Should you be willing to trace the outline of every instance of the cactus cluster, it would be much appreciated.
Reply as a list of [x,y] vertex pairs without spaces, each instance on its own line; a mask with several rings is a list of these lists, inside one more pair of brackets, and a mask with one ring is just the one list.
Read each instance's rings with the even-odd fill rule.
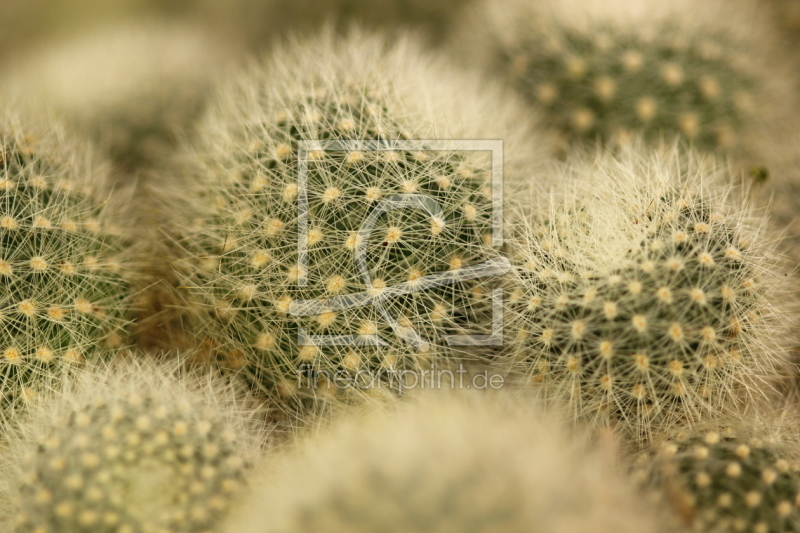
[[68,141],[55,128],[39,138],[28,136],[15,115],[6,113],[0,120],[0,308],[1,406],[11,410],[42,387],[46,387],[66,369],[85,360],[97,359],[107,350],[123,344],[129,296],[129,285],[124,274],[128,266],[122,238],[112,225],[103,198],[93,194],[105,179],[104,169],[84,149]]
[[779,346],[781,323],[775,307],[781,305],[782,269],[770,245],[759,233],[762,224],[732,187],[724,185],[730,171],[723,165],[716,169],[707,161],[670,148],[663,156],[630,148],[615,156],[606,153],[574,165],[563,177],[572,184],[552,196],[550,205],[533,214],[512,245],[518,277],[510,297],[514,318],[512,349],[505,362],[560,398],[568,400],[578,415],[621,422],[640,434],[649,435],[655,427],[721,414],[745,398],[761,397],[787,355]]
[[656,491],[672,505],[676,513],[697,530],[710,533],[737,531],[752,533],[793,532],[800,531],[800,465],[787,443],[771,441],[760,434],[744,429],[737,431],[728,427],[715,430],[681,430],[663,443],[657,452],[642,457],[643,468],[640,472]]
[[90,137],[109,153],[119,169],[128,172],[152,165],[175,147],[181,133],[201,112],[215,72],[214,65],[220,64],[225,56],[225,47],[211,41],[200,31],[180,25],[163,24],[114,26],[96,29],[78,37],[66,38],[26,54],[18,54],[0,84],[0,92],[5,95],[25,94],[24,102],[37,114],[46,109],[61,116],[72,129]]
[[[442,28],[465,0],[226,0],[176,0],[168,8],[193,19],[107,26],[45,46],[0,51],[0,163],[0,530],[21,533],[298,533],[425,532],[665,533],[689,528],[702,533],[800,533],[800,404],[797,400],[796,273],[770,226],[798,227],[797,85],[778,25],[758,0],[476,0],[454,35],[367,33],[351,21]],[[261,44],[288,26],[299,30],[237,70],[229,70],[238,43]],[[0,44],[9,23],[24,28],[23,13],[51,0],[0,0]],[[107,9],[161,11],[165,0],[104,0]],[[74,0],[73,17],[94,25],[84,9],[102,0]],[[221,43],[206,39],[209,12],[214,21]],[[425,50],[438,39],[450,39],[450,50]],[[38,19],[45,34],[55,11]],[[316,32],[322,16],[341,15]],[[772,0],[775,13],[794,0]]]
[[136,360],[120,365],[85,370],[56,393],[36,404],[28,417],[21,419],[7,459],[13,470],[10,498],[15,505],[13,520],[18,533],[73,531],[132,532],[157,531],[195,532],[210,531],[227,510],[252,465],[257,444],[248,421],[253,417],[235,402],[230,386],[211,379],[198,379],[178,375],[179,365],[172,363],[159,365],[145,360]]
[[402,407],[395,413],[378,412],[338,422],[333,431],[315,438],[295,452],[272,459],[277,465],[243,505],[243,512],[232,518],[225,531],[248,533],[331,532],[343,533],[423,531],[429,533],[456,531],[479,532],[581,531],[589,533],[613,531],[642,533],[660,531],[654,510],[636,497],[628,480],[615,474],[603,455],[585,450],[580,437],[564,430],[559,419],[521,402],[500,402],[495,396],[451,397],[439,395]]
[[[564,145],[590,141],[615,144],[628,141],[633,133],[654,141],[675,136],[691,142],[697,149],[734,153],[752,151],[753,131],[765,116],[779,106],[769,101],[777,95],[776,70],[771,67],[779,54],[769,47],[770,35],[760,14],[739,1],[722,6],[710,1],[698,7],[686,1],[660,5],[655,2],[576,2],[557,0],[538,3],[486,1],[465,24],[464,37],[476,43],[467,50],[480,46],[488,66],[504,77],[543,112],[543,117],[561,136]],[[747,20],[752,32],[745,34],[737,23],[729,20]]]
[[[493,197],[490,162],[480,153],[448,148],[427,148],[428,139],[470,138],[481,134],[480,100],[471,89],[440,82],[438,70],[447,67],[427,58],[406,40],[390,48],[379,38],[356,35],[340,41],[328,38],[278,49],[268,64],[258,67],[221,96],[201,132],[195,158],[204,162],[197,172],[200,189],[189,208],[195,216],[202,205],[214,207],[190,227],[181,228],[187,253],[176,264],[203,317],[199,328],[213,350],[234,366],[246,366],[250,378],[261,386],[293,395],[299,383],[340,377],[350,386],[362,371],[371,386],[386,380],[385,372],[428,367],[440,353],[450,352],[443,335],[491,334],[491,284],[505,264],[492,247]],[[460,279],[456,275],[473,267],[489,270],[489,279]],[[354,345],[312,339],[320,335],[349,336]],[[510,114],[508,105],[498,104],[494,114],[499,124]],[[304,141],[342,141],[342,146],[322,147]],[[347,146],[349,139],[356,139],[366,146]],[[479,83],[468,76],[463,83]]]

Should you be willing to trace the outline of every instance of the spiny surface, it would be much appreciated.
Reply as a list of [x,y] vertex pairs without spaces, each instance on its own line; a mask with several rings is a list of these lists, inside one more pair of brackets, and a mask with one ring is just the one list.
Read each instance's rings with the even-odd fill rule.
[[96,369],[79,376],[75,386],[66,389],[38,405],[32,416],[19,422],[21,439],[14,440],[10,459],[17,475],[12,499],[17,505],[15,531],[37,533],[67,531],[129,532],[163,531],[208,532],[226,511],[251,466],[255,448],[247,427],[248,415],[233,403],[230,390],[212,381],[193,383],[190,378],[176,378],[177,365],[159,365],[138,362],[121,369]]
[[800,466],[782,444],[726,428],[720,431],[681,431],[665,442],[657,454],[644,460],[644,473],[681,516],[697,530],[711,533],[733,531],[752,533],[800,532]]
[[[206,163],[201,175],[204,191],[199,203],[212,204],[215,211],[185,230],[188,258],[179,263],[187,290],[200,297],[207,323],[201,331],[233,367],[245,365],[252,381],[265,388],[278,387],[283,394],[298,393],[298,386],[341,378],[338,384],[374,386],[389,379],[398,387],[396,371],[426,368],[445,347],[444,334],[489,333],[490,281],[455,279],[457,271],[498,258],[492,245],[492,193],[488,163],[466,151],[429,149],[424,141],[409,148],[391,149],[395,142],[446,135],[447,121],[436,122],[443,87],[427,88],[432,67],[408,43],[389,50],[377,39],[358,36],[347,40],[300,43],[276,53],[274,61],[244,79],[206,124]],[[343,147],[300,151],[303,140],[384,142],[383,149]],[[360,345],[299,344],[301,329],[308,335],[349,335]],[[317,307],[306,316],[295,315],[302,300]],[[364,303],[349,309],[337,303],[357,302],[354,295],[365,296]],[[366,344],[371,339],[380,339],[382,346]],[[421,84],[406,94],[415,78]],[[449,278],[448,282],[438,286],[432,281]],[[301,244],[307,249],[304,259],[299,252]],[[298,207],[301,197],[308,207]]]
[[56,138],[25,139],[11,122],[6,122],[0,137],[0,279],[4,287],[0,295],[0,355],[2,362],[0,389],[2,407],[11,409],[70,366],[99,356],[105,349],[122,344],[129,290],[123,274],[122,240],[110,224],[103,204],[92,197],[87,187],[90,180],[103,180],[102,171],[80,160],[88,156],[79,152],[63,154]]
[[780,338],[780,324],[773,309],[782,303],[780,289],[782,274],[766,239],[746,206],[720,184],[726,169],[703,169],[704,161],[683,158],[676,149],[664,157],[629,151],[617,159],[600,157],[595,163],[574,163],[575,176],[586,181],[562,196],[555,195],[550,209],[531,216],[523,237],[514,244],[519,280],[511,295],[516,340],[509,356],[509,364],[571,403],[577,416],[622,421],[638,432],[650,433],[654,425],[712,415],[736,405],[739,394],[761,398],[770,390],[769,379],[784,360],[781,349],[767,346]]

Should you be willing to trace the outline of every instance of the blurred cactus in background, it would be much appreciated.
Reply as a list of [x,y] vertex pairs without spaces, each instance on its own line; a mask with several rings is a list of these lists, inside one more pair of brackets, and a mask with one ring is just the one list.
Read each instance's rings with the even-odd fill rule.
[[800,477],[797,448],[796,432],[788,428],[768,428],[761,422],[744,424],[740,422],[732,426],[717,426],[712,429],[685,429],[674,432],[660,443],[658,448],[639,457],[637,475],[647,482],[649,490],[672,507],[677,515],[695,530],[711,533],[738,531],[753,533],[792,532],[800,531]]
[[547,121],[562,138],[564,146],[586,141],[608,143],[627,142],[634,133],[653,141],[677,135],[702,150],[741,153],[758,160],[764,134],[773,141],[781,137],[775,130],[780,118],[791,109],[789,72],[780,48],[774,44],[769,26],[755,6],[742,2],[659,2],[652,0],[587,1],[551,0],[540,2],[486,0],[462,23],[461,34],[455,41],[466,60],[474,61],[474,55],[495,73],[507,79],[532,103],[542,110]]
[[93,158],[86,148],[65,138],[63,131],[53,124],[28,128],[14,113],[6,112],[0,118],[0,278],[2,285],[0,297],[0,354],[2,361],[0,388],[3,406],[10,409],[42,387],[48,387],[70,366],[98,358],[105,351],[119,347],[125,340],[124,331],[130,312],[130,286],[127,279],[132,273],[130,254],[124,251],[125,242],[113,223],[106,204],[107,168]]
[[391,31],[412,29],[418,31],[419,37],[431,43],[438,44],[447,36],[453,21],[464,8],[474,0],[327,0],[323,2],[315,0],[233,0],[223,3],[212,0],[198,0],[198,12],[202,20],[212,21],[215,29],[244,40],[252,47],[258,48],[269,44],[288,30],[310,35],[318,31],[325,23],[334,22],[345,27],[355,22],[369,28]]
[[771,237],[762,233],[764,224],[730,184],[730,168],[672,147],[659,154],[632,147],[615,156],[605,153],[584,161],[574,158],[560,176],[567,184],[540,208],[525,206],[528,214],[511,247],[519,278],[510,298],[515,319],[509,337],[508,365],[525,374],[549,394],[569,402],[577,416],[603,422],[611,420],[644,438],[675,423],[706,419],[737,408],[743,400],[755,401],[768,397],[776,386],[774,380],[787,365],[785,314],[790,300],[782,279],[786,271],[775,254]]
[[339,533],[380,532],[529,532],[534,531],[648,533],[667,530],[658,513],[636,497],[629,481],[617,474],[605,455],[587,450],[578,437],[563,429],[560,417],[487,395],[466,397],[425,397],[416,405],[407,405],[391,415],[383,411],[339,421],[334,430],[307,440],[297,451],[271,459],[274,464],[258,489],[245,500],[241,513],[233,517],[225,531],[245,533],[334,532]]
[[28,105],[37,111],[50,110],[63,118],[69,126],[91,137],[102,148],[107,150],[120,170],[130,172],[152,165],[176,146],[178,138],[201,112],[207,93],[226,56],[223,46],[210,40],[202,32],[188,26],[143,22],[136,24],[106,26],[86,34],[56,42],[17,56],[8,66],[8,71],[0,85],[8,95],[23,94]]
[[160,364],[144,361],[131,361],[122,365],[88,369],[34,406],[30,416],[20,419],[5,461],[11,466],[14,483],[8,496],[15,508],[13,520],[18,532],[65,531],[163,531],[190,532],[212,531],[215,523],[225,515],[259,452],[252,412],[232,387],[221,380],[202,376],[180,376],[179,363]]

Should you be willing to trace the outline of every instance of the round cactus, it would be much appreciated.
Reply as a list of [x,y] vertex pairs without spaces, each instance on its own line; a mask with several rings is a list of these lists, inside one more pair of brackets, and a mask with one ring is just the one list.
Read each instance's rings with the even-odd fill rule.
[[[201,321],[197,329],[208,339],[208,345],[234,366],[245,366],[250,380],[259,387],[297,393],[299,382],[340,379],[345,388],[363,377],[367,386],[398,379],[391,372],[429,368],[433,357],[449,351],[445,335],[490,334],[491,284],[509,266],[492,247],[494,203],[490,162],[480,153],[435,145],[430,139],[518,137],[519,127],[509,125],[518,107],[492,99],[503,95],[470,89],[478,81],[450,74],[448,67],[428,58],[406,40],[390,48],[378,38],[355,33],[347,39],[326,38],[278,49],[266,65],[258,66],[221,95],[202,128],[195,158],[204,162],[198,173],[199,191],[187,205],[194,217],[205,205],[214,208],[190,227],[179,228],[188,253],[177,263]],[[340,145],[314,145],[316,141],[341,141]],[[505,123],[509,129],[502,134],[494,128]]]
[[82,36],[39,47],[34,53],[21,55],[7,67],[9,71],[0,85],[4,93],[25,96],[19,99],[36,112],[46,107],[64,118],[70,126],[83,132],[109,151],[119,169],[128,172],[152,165],[176,144],[181,129],[187,127],[200,113],[216,71],[214,67],[223,63],[224,49],[196,30],[176,25],[133,25],[102,27]]
[[792,532],[800,531],[800,465],[786,443],[765,439],[764,433],[728,428],[708,431],[688,430],[677,432],[663,443],[657,453],[642,455],[640,474],[651,483],[656,495],[668,501],[680,517],[697,530],[712,533],[734,531],[753,533]]
[[13,470],[10,500],[15,503],[16,532],[96,531],[208,531],[224,515],[239,487],[243,484],[258,448],[246,409],[238,405],[231,385],[210,379],[179,378],[180,364],[156,364],[145,361],[133,361],[124,366],[97,368],[84,371],[62,389],[38,403],[27,418],[21,419],[7,459]]
[[635,133],[655,142],[668,135],[690,140],[699,150],[741,152],[755,158],[761,135],[769,135],[772,140],[781,139],[773,130],[789,106],[783,108],[792,86],[790,70],[780,62],[781,48],[771,41],[772,28],[760,13],[745,3],[626,1],[619,2],[554,0],[542,2],[486,0],[464,24],[459,44],[473,43],[462,48],[483,56],[486,64],[508,79],[525,97],[543,111],[548,123],[563,136],[563,144],[598,140],[604,143],[626,141]]
[[339,422],[331,433],[316,436],[292,454],[274,457],[276,465],[260,489],[255,490],[224,531],[248,533],[329,532],[437,532],[458,531],[481,532],[580,531],[589,533],[613,531],[652,532],[659,530],[653,510],[636,498],[627,479],[617,475],[601,454],[586,452],[577,436],[563,430],[558,418],[521,405],[512,406],[484,394],[467,398],[426,398],[418,404],[406,405],[390,416],[384,411]]
[[3,287],[0,303],[0,356],[3,362],[0,382],[1,406],[10,409],[71,366],[85,360],[100,357],[104,350],[121,346],[128,308],[129,286],[124,277],[129,262],[123,250],[123,240],[111,224],[105,204],[93,197],[91,188],[103,182],[106,170],[89,156],[84,148],[70,143],[50,124],[50,132],[39,138],[25,136],[17,118],[8,114],[0,118],[0,277]]
[[602,153],[593,161],[572,161],[562,178],[573,181],[562,193],[554,193],[549,207],[525,216],[527,225],[512,245],[518,276],[511,298],[516,339],[505,362],[543,386],[545,392],[567,399],[578,416],[615,421],[636,432],[650,434],[653,426],[715,415],[735,407],[742,397],[764,398],[777,369],[788,360],[782,344],[782,280],[785,275],[768,239],[760,231],[763,225],[726,181],[729,169],[672,148],[661,155],[632,148],[617,156]]

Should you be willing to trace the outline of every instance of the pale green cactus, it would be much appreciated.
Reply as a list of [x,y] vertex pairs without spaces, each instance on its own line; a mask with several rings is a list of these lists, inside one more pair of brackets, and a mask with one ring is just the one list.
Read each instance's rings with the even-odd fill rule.
[[656,497],[668,504],[683,521],[698,531],[713,533],[736,531],[751,533],[800,532],[800,470],[796,443],[782,439],[758,424],[740,425],[732,427],[717,426],[713,429],[685,429],[673,432],[652,452],[647,452],[639,457],[637,474]]
[[642,437],[673,423],[713,417],[741,405],[744,400],[763,399],[772,391],[777,374],[788,361],[784,323],[787,301],[783,279],[786,273],[760,220],[729,184],[729,168],[671,148],[661,154],[630,148],[618,155],[599,154],[595,160],[573,160],[561,177],[568,183],[544,209],[527,211],[526,227],[512,246],[519,281],[512,289],[512,344],[505,363],[538,383],[542,390],[570,403],[577,417],[616,423]]
[[261,487],[254,490],[223,530],[231,533],[402,532],[575,532],[596,533],[612,531],[638,533],[662,531],[655,511],[634,495],[630,481],[614,472],[609,455],[587,451],[579,437],[563,428],[563,418],[518,403],[503,401],[486,393],[468,397],[425,397],[388,415],[385,409],[337,422],[332,431],[310,438],[300,449],[274,457]]
[[508,80],[521,94],[542,111],[547,123],[561,135],[564,145],[597,141],[614,144],[628,141],[632,135],[641,135],[653,142],[677,136],[692,143],[697,149],[758,157],[763,134],[776,142],[775,126],[791,107],[792,75],[783,49],[774,41],[770,24],[756,8],[744,2],[659,2],[655,0],[586,1],[548,0],[542,2],[485,0],[464,23],[457,42],[473,62],[476,55],[483,58],[484,64]]
[[[440,355],[453,353],[444,335],[491,334],[491,287],[507,264],[493,248],[493,194],[489,161],[479,153],[432,146],[430,139],[505,138],[513,148],[520,129],[511,123],[518,106],[493,99],[495,89],[476,90],[477,79],[462,77],[404,40],[391,47],[378,38],[356,33],[341,41],[330,36],[277,49],[266,65],[256,67],[223,94],[200,130],[200,139],[191,158],[202,161],[197,181],[199,190],[188,202],[187,212],[197,219],[192,227],[179,227],[191,217],[175,217],[187,253],[176,265],[193,300],[200,338],[235,367],[245,366],[245,374],[256,387],[294,396],[300,383],[339,378],[352,387],[359,375],[372,386],[394,379],[388,388],[398,388],[396,371],[423,369],[442,362]],[[320,335],[350,335],[358,345],[300,343],[301,329],[309,337]],[[326,151],[301,141],[371,141],[365,147],[343,145]],[[458,279],[457,272],[485,267],[489,278]],[[308,203],[302,232],[299,197]],[[305,245],[307,264],[301,262],[300,244]]]
[[224,516],[241,486],[245,483],[258,452],[257,426],[253,425],[253,414],[229,384],[217,379],[183,374],[179,360],[159,365],[138,357],[121,365],[87,369],[32,407],[30,415],[18,420],[6,461],[12,468],[9,498],[14,505],[12,520],[18,532],[91,531],[95,532],[184,531],[199,532],[212,531],[216,522]]
[[129,316],[130,285],[126,279],[131,269],[130,257],[124,250],[125,242],[113,225],[101,191],[108,169],[92,158],[86,148],[66,140],[56,125],[47,124],[48,131],[38,138],[24,136],[27,131],[13,114],[0,116],[0,277],[3,287],[0,293],[0,357],[2,364],[0,387],[3,408],[11,410],[42,387],[47,387],[67,369],[84,361],[98,359],[108,349],[117,348],[125,342],[124,330]]

